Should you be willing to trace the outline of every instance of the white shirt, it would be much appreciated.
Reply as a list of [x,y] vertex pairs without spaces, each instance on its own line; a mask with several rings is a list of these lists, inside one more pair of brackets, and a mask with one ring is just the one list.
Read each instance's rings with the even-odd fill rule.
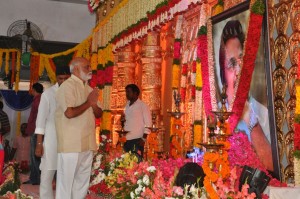
[[152,120],[150,110],[147,104],[145,104],[142,100],[138,99],[130,106],[129,107],[130,101],[127,102],[125,109],[125,123],[124,130],[129,131],[126,135],[126,139],[128,140],[137,139],[143,137],[143,134],[149,134],[150,130],[144,127],[151,127],[152,125]]
[[56,170],[57,168],[57,138],[55,126],[55,118],[56,102],[55,98],[56,92],[58,89],[58,83],[47,89],[42,93],[37,115],[36,124],[35,134],[39,134],[44,135],[43,145],[44,151],[44,153],[41,159],[41,164],[40,169],[45,168],[48,170]]

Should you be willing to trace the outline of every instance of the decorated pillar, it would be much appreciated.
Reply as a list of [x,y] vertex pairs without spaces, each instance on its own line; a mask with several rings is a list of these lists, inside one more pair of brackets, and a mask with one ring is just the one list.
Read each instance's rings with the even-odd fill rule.
[[125,89],[126,85],[131,84],[135,82],[135,65],[136,67],[135,60],[135,54],[131,45],[126,47],[121,51],[117,53],[118,58],[117,67],[117,81],[116,79],[118,94],[117,92],[116,109],[118,111],[123,111],[124,108],[126,104],[126,96]]
[[[153,31],[148,34],[143,43],[142,48],[141,56],[142,68],[142,79],[141,83],[142,95],[142,100],[147,104],[148,104],[152,113],[153,124],[160,125],[162,117],[161,116],[161,99],[162,77],[161,72],[162,68],[161,65],[162,63],[160,41],[160,32]],[[162,152],[163,148],[163,131],[158,131],[160,132],[151,133],[148,140],[148,147],[146,147],[147,155],[148,158],[155,157],[157,154],[157,152]]]
[[118,105],[117,107],[118,99],[118,83],[117,85],[118,79],[118,69],[117,65],[118,61],[118,56],[116,53],[114,57],[115,63],[113,67],[113,80],[112,85],[111,104],[111,109],[113,118],[112,119],[112,143],[113,147],[116,147],[118,142],[118,133],[114,132],[120,128],[119,125],[120,127],[118,120],[119,122]]
[[162,61],[161,54],[160,40],[160,36],[158,32],[150,32],[145,39],[142,49],[142,59],[141,57],[142,65],[142,86],[141,84],[142,92],[142,99],[145,103],[149,105],[151,111],[157,115],[160,116],[161,102],[161,65]]
[[[119,139],[119,134],[115,131],[121,129],[121,123],[120,121],[121,115],[124,111],[124,108],[127,102],[125,89],[126,85],[130,84],[135,82],[135,54],[131,45],[126,47],[115,55],[115,62],[116,67],[114,67],[112,93],[111,98],[112,102],[111,106],[113,118],[113,138],[112,142],[114,147],[116,147]],[[123,143],[123,138],[122,141]]]

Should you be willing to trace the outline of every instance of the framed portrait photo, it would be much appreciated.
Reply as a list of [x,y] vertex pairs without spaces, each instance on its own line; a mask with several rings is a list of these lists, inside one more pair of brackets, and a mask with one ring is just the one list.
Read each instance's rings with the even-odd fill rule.
[[[245,90],[248,94],[248,98],[245,103],[243,112],[235,129],[246,134],[262,164],[279,179],[280,173],[278,159],[277,136],[276,136],[272,88],[269,59],[269,48],[266,24],[266,16],[264,16],[263,27],[255,62],[254,70],[251,77],[246,80],[251,82],[249,92]],[[226,103],[227,110],[231,112],[235,101],[240,97],[236,95],[239,86],[243,86],[245,82],[241,82],[240,75],[243,68],[244,49],[247,38],[248,25],[250,14],[249,5],[249,1],[244,1],[238,5],[218,15],[212,17],[212,32],[214,67],[216,97],[219,109],[222,106],[220,98],[222,91],[226,91],[227,96]]]

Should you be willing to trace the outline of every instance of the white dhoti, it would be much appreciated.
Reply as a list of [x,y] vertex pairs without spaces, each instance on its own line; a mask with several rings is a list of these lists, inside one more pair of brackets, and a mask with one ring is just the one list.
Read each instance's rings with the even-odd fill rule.
[[52,170],[42,169],[41,167],[41,178],[39,192],[40,199],[54,199],[54,196],[52,186],[52,181],[53,181],[56,170]]
[[56,195],[56,199],[85,199],[89,185],[91,170],[93,155],[93,151],[85,151],[87,152],[73,153],[58,153],[57,172]]

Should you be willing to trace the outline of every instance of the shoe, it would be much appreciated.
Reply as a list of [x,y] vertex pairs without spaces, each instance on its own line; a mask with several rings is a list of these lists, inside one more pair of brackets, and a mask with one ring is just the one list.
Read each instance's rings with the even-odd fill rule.
[[29,180],[26,181],[21,184],[31,184],[33,183]]

